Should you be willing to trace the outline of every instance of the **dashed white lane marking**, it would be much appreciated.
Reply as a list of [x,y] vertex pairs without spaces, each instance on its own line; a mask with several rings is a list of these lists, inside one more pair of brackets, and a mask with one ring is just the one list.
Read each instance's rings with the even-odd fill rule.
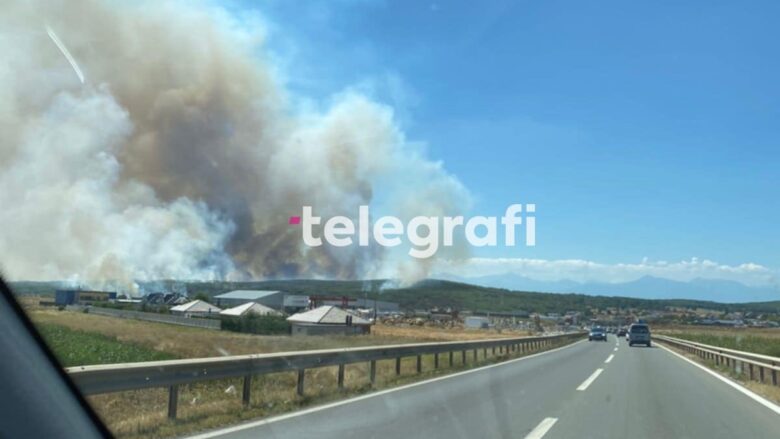
[[582,391],[583,391],[587,389],[603,371],[603,369],[599,368],[575,390]]
[[760,404],[766,407],[780,416],[780,406],[768,400],[737,383],[727,378],[692,360],[681,355],[666,347],[659,344],[655,344],[658,346],[681,359],[686,361],[706,372],[744,394]]
[[553,426],[557,422],[557,418],[548,417],[543,420],[538,426],[527,435],[526,434],[525,439],[541,439]]
[[614,347],[614,351],[618,351],[618,350],[617,346],[615,349]]
[[614,354],[611,354],[605,361],[605,363],[609,363],[614,358]]

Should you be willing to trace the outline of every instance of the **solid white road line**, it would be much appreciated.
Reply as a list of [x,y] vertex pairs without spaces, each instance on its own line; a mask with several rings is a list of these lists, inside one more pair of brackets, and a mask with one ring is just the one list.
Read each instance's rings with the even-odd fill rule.
[[723,376],[716,372],[666,347],[659,344],[655,344],[658,346],[681,359],[686,361],[706,372],[725,383],[749,397],[760,404],[763,405],[777,414],[780,415],[780,406],[755,393],[736,382]]
[[605,363],[609,363],[614,358],[614,354],[612,354],[606,359]]
[[525,439],[540,439],[551,429],[558,419],[549,417],[543,420],[538,426],[527,435],[526,434]]
[[603,369],[599,368],[575,390],[582,391],[583,391],[587,389],[603,371]]
[[476,372],[497,367],[501,367],[521,361],[569,348],[584,342],[587,340],[581,340],[570,344],[553,349],[506,361],[450,374],[430,379],[367,394],[348,399],[326,404],[265,419],[250,422],[209,432],[204,433],[189,437],[189,439],[206,439],[220,436],[292,418],[305,415],[340,406],[398,391],[429,384],[435,382],[457,377]]

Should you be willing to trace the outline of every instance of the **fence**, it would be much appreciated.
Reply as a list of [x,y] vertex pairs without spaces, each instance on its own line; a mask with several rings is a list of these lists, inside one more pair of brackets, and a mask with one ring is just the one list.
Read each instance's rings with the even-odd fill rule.
[[758,379],[761,383],[765,383],[765,371],[769,371],[771,375],[771,381],[773,385],[778,386],[778,372],[780,368],[780,358],[719,347],[663,335],[655,335],[654,338],[706,360],[713,361],[716,366],[724,366],[739,374],[744,374],[746,369],[750,380]]
[[66,369],[81,391],[88,395],[149,388],[169,387],[168,418],[176,418],[179,386],[183,384],[227,378],[243,377],[243,404],[249,405],[252,376],[285,371],[297,371],[297,394],[304,395],[304,369],[334,366],[338,366],[338,387],[343,389],[345,365],[363,362],[369,362],[369,378],[372,385],[376,382],[376,362],[380,360],[395,360],[395,373],[400,376],[402,357],[416,357],[416,373],[422,372],[422,355],[434,354],[434,369],[439,367],[440,354],[448,354],[449,366],[453,365],[454,353],[460,352],[463,365],[467,363],[467,352],[472,350],[473,362],[477,362],[479,349],[483,351],[483,359],[488,357],[489,350],[495,357],[497,348],[500,355],[516,352],[525,353],[547,348],[557,343],[569,343],[584,337],[585,333],[570,333],[550,336],[482,340],[476,341],[409,344],[278,353],[195,359],[74,367]]
[[129,310],[122,310],[110,308],[95,307],[93,306],[88,308],[88,312],[92,314],[149,321],[153,322],[166,323],[194,327],[210,329],[221,329],[221,321],[218,319],[193,318],[175,315],[153,313]]

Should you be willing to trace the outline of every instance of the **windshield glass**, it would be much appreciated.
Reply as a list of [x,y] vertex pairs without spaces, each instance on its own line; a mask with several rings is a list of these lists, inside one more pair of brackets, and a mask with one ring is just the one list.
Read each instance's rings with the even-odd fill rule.
[[[309,0],[221,1],[5,0],[0,24],[0,272],[57,363],[51,370],[70,377],[111,433],[119,438],[217,437],[536,438],[778,437],[780,396],[771,363],[780,364],[780,117],[779,2],[601,2]],[[44,394],[48,387],[32,381],[3,395]],[[27,418],[47,422],[58,410],[34,404],[40,410]],[[710,355],[711,346],[740,353],[727,358]],[[740,389],[684,364],[692,361]],[[7,365],[22,353],[2,352]]]

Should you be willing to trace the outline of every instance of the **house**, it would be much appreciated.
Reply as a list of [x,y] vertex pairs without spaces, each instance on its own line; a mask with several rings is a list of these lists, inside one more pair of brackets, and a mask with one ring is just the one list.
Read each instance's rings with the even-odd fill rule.
[[284,314],[280,312],[256,302],[248,302],[241,305],[218,312],[220,316],[239,317],[250,315],[269,316],[267,315],[278,316],[283,316]]
[[214,316],[218,315],[221,309],[215,306],[201,300],[196,300],[170,308],[170,313],[177,315],[182,315],[186,317],[197,317]]
[[342,335],[365,334],[370,333],[371,322],[335,306],[325,305],[312,310],[296,314],[287,318],[287,321],[291,323],[291,331],[292,335],[322,335],[337,334]]

